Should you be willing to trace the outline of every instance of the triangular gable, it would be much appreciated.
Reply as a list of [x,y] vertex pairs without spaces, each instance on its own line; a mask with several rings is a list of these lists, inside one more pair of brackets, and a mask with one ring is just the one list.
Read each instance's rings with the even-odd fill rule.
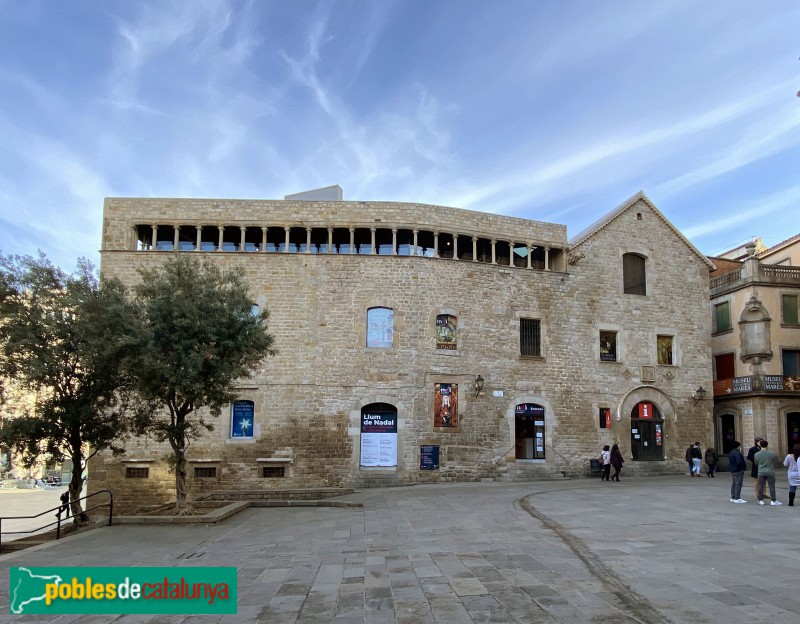
[[588,239],[607,226],[639,201],[644,201],[660,220],[681,239],[690,250],[708,266],[711,271],[715,268],[714,264],[691,243],[655,206],[651,200],[645,195],[643,191],[639,191],[634,195],[579,233],[579,234],[569,241],[570,250],[578,247]]

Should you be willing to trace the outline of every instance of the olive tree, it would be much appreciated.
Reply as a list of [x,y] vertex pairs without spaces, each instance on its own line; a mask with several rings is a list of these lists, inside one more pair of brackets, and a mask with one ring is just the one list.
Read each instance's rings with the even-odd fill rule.
[[241,269],[222,270],[209,261],[201,261],[186,254],[177,254],[158,268],[140,270],[141,281],[134,289],[136,306],[141,316],[143,329],[138,350],[140,356],[134,363],[130,373],[136,377],[138,431],[170,445],[175,476],[176,508],[179,513],[187,507],[186,453],[190,443],[215,427],[207,415],[218,418],[222,409],[236,398],[234,382],[252,375],[264,357],[274,354],[273,339],[267,329],[268,312],[263,310],[256,312]]

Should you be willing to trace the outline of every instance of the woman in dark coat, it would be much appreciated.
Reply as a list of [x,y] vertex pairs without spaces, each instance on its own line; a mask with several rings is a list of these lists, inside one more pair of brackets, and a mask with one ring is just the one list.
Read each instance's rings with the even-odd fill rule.
[[615,471],[614,475],[611,478],[612,481],[620,482],[619,476],[624,460],[620,451],[618,444],[614,444],[611,450],[610,464],[614,467]]

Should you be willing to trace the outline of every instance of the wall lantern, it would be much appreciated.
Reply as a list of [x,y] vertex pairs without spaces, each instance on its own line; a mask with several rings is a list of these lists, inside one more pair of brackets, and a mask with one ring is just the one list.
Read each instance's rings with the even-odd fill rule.
[[694,406],[700,401],[704,399],[707,393],[707,391],[701,386],[696,390],[695,390],[691,398],[695,399],[694,400]]
[[478,397],[484,385],[484,378],[480,375],[478,375],[475,380],[474,382],[474,386],[476,391],[476,398]]

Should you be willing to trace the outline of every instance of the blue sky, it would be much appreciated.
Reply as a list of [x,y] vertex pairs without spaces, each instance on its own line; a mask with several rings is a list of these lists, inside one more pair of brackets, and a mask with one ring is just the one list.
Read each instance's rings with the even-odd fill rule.
[[667,2],[569,0],[239,1],[0,1],[0,249],[4,254],[46,252],[52,260],[70,270],[79,256],[98,262],[104,196],[273,198],[330,184],[342,185],[346,199],[407,201],[446,205],[566,224],[571,237],[641,189],[702,252],[714,254],[758,235],[770,246],[800,231],[800,3],[793,0],[671,0]]

